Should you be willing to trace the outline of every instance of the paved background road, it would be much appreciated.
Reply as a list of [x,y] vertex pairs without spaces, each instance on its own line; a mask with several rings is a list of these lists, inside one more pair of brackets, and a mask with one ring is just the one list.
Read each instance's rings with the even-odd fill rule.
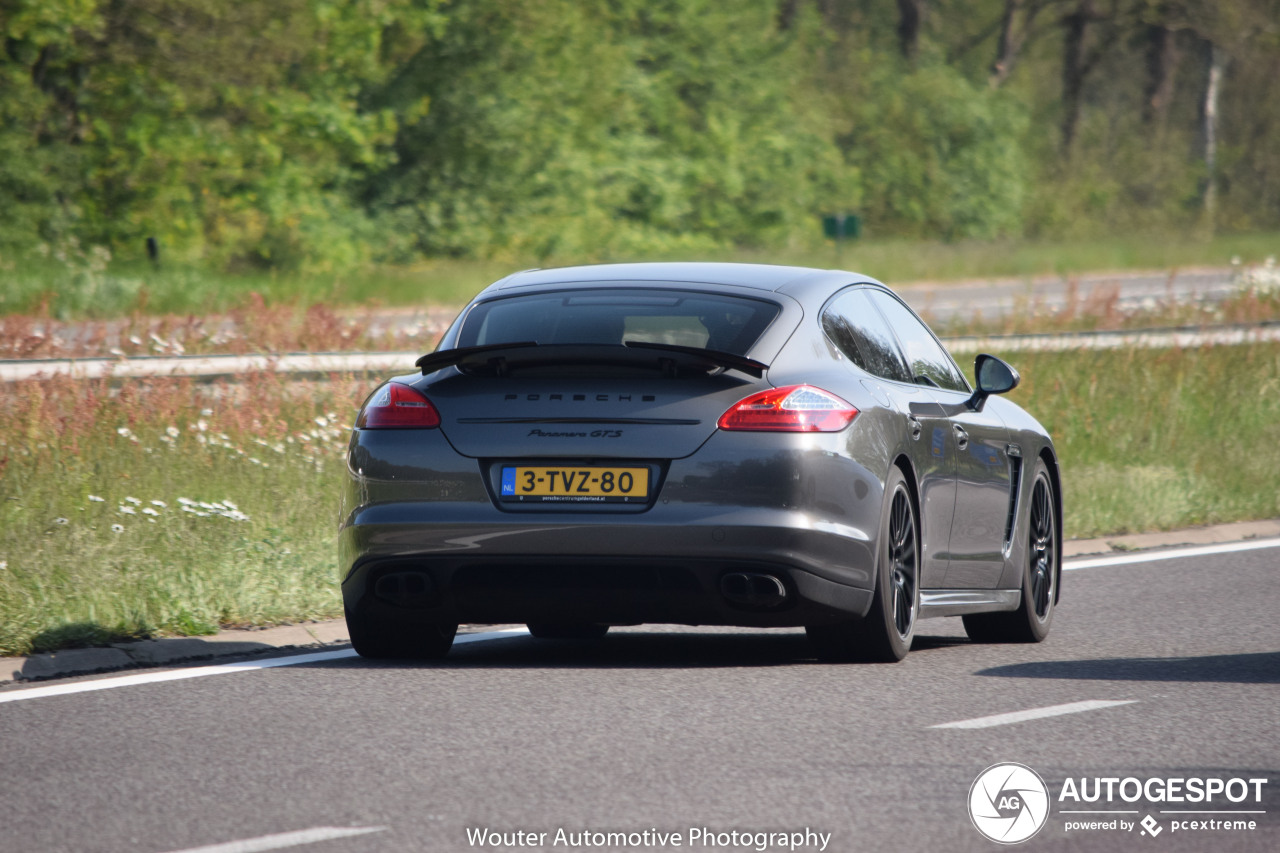
[[[411,327],[423,344],[417,349],[390,352],[284,353],[246,355],[166,355],[133,357],[35,358],[0,359],[0,383],[31,379],[163,376],[230,377],[255,370],[326,376],[332,373],[365,372],[388,374],[413,371],[413,362],[450,323],[458,308],[432,306],[419,309],[394,309],[366,314],[372,336],[396,338]],[[1240,291],[1230,269],[1094,275],[1071,279],[1047,277],[1024,281],[1012,279],[935,284],[909,284],[897,289],[925,317],[935,321],[961,316],[980,316],[988,320],[1017,311],[1061,309],[1073,301],[1085,305],[1114,295],[1121,309],[1199,301],[1216,302]],[[1258,343],[1280,340],[1280,326],[1273,323],[1213,328],[1135,332],[1118,331],[1053,334],[1053,319],[1045,319],[1045,334],[944,339],[954,354],[993,350],[1005,351],[1180,347]],[[120,330],[110,331],[110,322],[89,322],[61,327],[53,334],[71,348],[76,337],[91,334],[105,346],[114,344]]]
[[[1280,548],[1068,571],[1063,598],[1049,642],[1036,646],[973,646],[964,637],[958,619],[925,621],[912,654],[899,666],[816,664],[801,633],[652,627],[616,631],[597,646],[536,641],[527,636],[460,646],[444,663],[422,665],[364,662],[358,658],[0,704],[0,850],[21,851],[175,851],[321,827],[382,827],[375,832],[296,847],[314,852],[511,849],[469,845],[466,830],[804,830],[833,834],[828,850],[991,850],[965,813],[969,786],[980,771],[996,762],[1017,761],[1038,770],[1055,796],[1066,777],[1220,777],[1269,778],[1262,804],[1212,806],[1266,811],[1252,816],[1258,829],[1233,833],[1068,833],[1056,802],[1047,825],[1024,850],[1280,850]],[[984,728],[934,728],[938,724],[1092,700],[1131,703]],[[1109,807],[1139,809],[1124,818],[1138,821],[1158,804]]]
[[1075,276],[1042,276],[1031,279],[1005,279],[939,283],[915,283],[898,286],[888,281],[912,306],[932,321],[978,316],[990,320],[1017,310],[1036,307],[1047,310],[1060,310],[1075,301],[1080,307],[1092,301],[1105,301],[1114,296],[1117,308],[1127,310],[1164,303],[1217,302],[1240,291],[1232,268],[1205,268],[1159,272],[1128,272],[1087,274]]

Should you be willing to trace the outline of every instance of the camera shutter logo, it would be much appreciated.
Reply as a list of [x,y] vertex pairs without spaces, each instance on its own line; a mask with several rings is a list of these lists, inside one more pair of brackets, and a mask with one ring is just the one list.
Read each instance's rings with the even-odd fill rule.
[[1050,801],[1048,790],[1043,780],[1033,769],[1017,763],[1001,763],[989,767],[978,776],[971,787],[968,804],[969,813],[975,828],[987,838],[1002,844],[1015,844],[1031,839],[1047,822]]

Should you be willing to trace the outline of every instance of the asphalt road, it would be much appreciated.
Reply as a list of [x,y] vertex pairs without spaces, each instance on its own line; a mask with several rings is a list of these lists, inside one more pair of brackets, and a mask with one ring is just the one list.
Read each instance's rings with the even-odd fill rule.
[[[525,636],[463,645],[439,664],[370,663],[355,658],[0,703],[0,851],[242,851],[283,848],[320,853],[437,850],[789,850],[789,845],[711,846],[693,831],[830,833],[827,850],[995,850],[968,818],[969,788],[985,767],[1017,761],[1041,774],[1051,795],[1048,822],[1021,850],[1280,850],[1280,585],[1280,548],[1069,570],[1051,638],[1036,647],[969,644],[957,619],[925,621],[910,657],[900,665],[823,665],[812,660],[802,633],[656,627],[616,630],[600,644],[555,643]],[[1060,802],[1066,779],[1092,786],[1094,777],[1264,779],[1261,801],[1229,802],[1222,793],[1210,804]],[[559,831],[679,833],[683,845],[553,845]],[[941,724],[1088,701],[1126,703],[983,727],[935,728]],[[1067,820],[1140,820],[1149,814],[1158,821],[1158,837],[1120,830],[1066,831]],[[467,831],[548,833],[541,845],[471,844]],[[1174,830],[1171,820],[1253,819],[1254,830]],[[1249,815],[1170,815],[1161,810],[1262,811]],[[1066,815],[1067,810],[1127,810],[1123,815]],[[334,828],[372,830],[341,838]]]
[[1088,274],[1073,276],[1043,276],[1028,280],[1004,279],[989,281],[980,280],[937,284],[923,283],[898,285],[888,282],[914,309],[932,322],[959,317],[991,320],[1012,312],[1029,309],[1060,310],[1074,303],[1079,307],[1104,304],[1114,296],[1117,309],[1128,310],[1165,304],[1196,302],[1217,302],[1240,291],[1232,268],[1206,268],[1157,272],[1127,272]]

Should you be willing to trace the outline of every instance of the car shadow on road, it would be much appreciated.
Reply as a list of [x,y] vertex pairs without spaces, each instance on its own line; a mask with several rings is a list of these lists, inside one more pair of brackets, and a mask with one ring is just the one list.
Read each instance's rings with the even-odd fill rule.
[[977,675],[1016,678],[1174,682],[1234,683],[1253,684],[1280,684],[1280,651],[1192,657],[1147,658],[1123,658],[1019,663],[980,670]]
[[[455,646],[446,658],[436,661],[380,661],[355,658],[314,664],[318,666],[351,668],[374,667],[423,667],[457,669],[593,668],[646,669],[742,668],[820,664],[803,632],[725,633],[627,631],[612,633],[602,640],[585,641],[565,640],[539,640],[524,636],[503,640]],[[955,644],[953,637],[917,637],[909,661],[919,652]]]

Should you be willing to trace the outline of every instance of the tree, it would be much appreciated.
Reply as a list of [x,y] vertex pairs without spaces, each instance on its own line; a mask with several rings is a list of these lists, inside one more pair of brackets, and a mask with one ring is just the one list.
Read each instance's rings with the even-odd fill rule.
[[1026,128],[1026,114],[1008,94],[969,82],[950,69],[933,65],[902,77],[886,70],[874,71],[867,87],[873,93],[855,106],[852,129],[842,140],[848,158],[862,177],[866,218],[882,232],[921,234],[943,239],[990,238],[1017,233],[1029,178],[1028,164],[1018,143]]
[[1005,0],[999,23],[995,56],[990,68],[989,83],[997,88],[1007,81],[1023,51],[1044,30],[1036,28],[1036,19],[1046,10],[1059,4],[1060,0]]
[[1168,20],[1162,18],[1148,24],[1145,29],[1146,53],[1146,76],[1143,101],[1143,123],[1159,130],[1164,130],[1173,98],[1176,76],[1182,57],[1177,38],[1178,31]]
[[1065,159],[1070,157],[1080,119],[1082,98],[1085,80],[1103,53],[1102,48],[1093,43],[1093,28],[1102,18],[1097,11],[1095,0],[1077,0],[1075,7],[1063,20],[1064,35],[1062,75],[1062,100],[1061,147]]
[[926,0],[897,0],[897,6],[899,14],[899,21],[897,31],[899,46],[902,56],[910,62],[915,62],[919,52],[920,33],[926,9]]
[[425,98],[431,109],[398,132],[395,166],[371,179],[367,194],[388,231],[411,236],[399,252],[457,255],[605,258],[781,240],[815,216],[821,194],[844,194],[848,178],[824,116],[811,102],[793,97],[803,77],[803,31],[780,36],[770,4],[728,9],[710,0],[620,2],[586,13],[568,0],[523,4],[478,0],[455,7],[449,25],[430,39],[381,97],[390,106]]
[[356,175],[380,165],[396,121],[391,113],[363,110],[356,97],[362,85],[385,72],[379,62],[382,34],[397,21],[431,19],[431,6],[407,0],[359,0],[349,3],[283,0],[270,4],[228,4],[212,0],[58,0],[54,3],[15,2],[16,13],[6,17],[6,58],[0,70],[19,92],[0,97],[0,109],[21,111],[35,136],[23,149],[53,176],[56,164],[70,164],[36,226],[42,240],[57,241],[67,234],[84,241],[141,247],[144,236],[157,236],[172,256],[203,257],[217,262],[293,266],[309,263],[349,264],[364,255],[363,243],[353,238],[368,226],[348,192]]

